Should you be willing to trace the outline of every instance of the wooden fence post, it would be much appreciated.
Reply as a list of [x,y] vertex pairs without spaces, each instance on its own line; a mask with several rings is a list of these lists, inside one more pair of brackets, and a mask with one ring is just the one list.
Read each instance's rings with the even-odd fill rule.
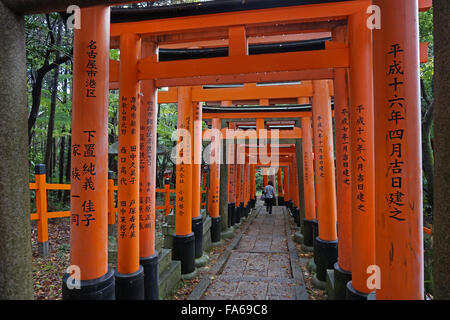
[[37,222],[38,244],[38,250],[39,254],[45,257],[49,256],[48,232],[47,202],[46,174],[46,168],[45,164],[37,164],[35,168],[36,196],[36,206],[38,218]]

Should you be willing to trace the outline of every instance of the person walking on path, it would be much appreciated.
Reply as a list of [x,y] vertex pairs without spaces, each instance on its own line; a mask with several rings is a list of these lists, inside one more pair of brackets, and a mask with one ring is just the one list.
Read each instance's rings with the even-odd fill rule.
[[269,212],[269,214],[272,214],[272,209],[275,197],[275,192],[272,181],[269,181],[267,186],[265,186],[264,191],[264,196],[266,204],[266,212]]

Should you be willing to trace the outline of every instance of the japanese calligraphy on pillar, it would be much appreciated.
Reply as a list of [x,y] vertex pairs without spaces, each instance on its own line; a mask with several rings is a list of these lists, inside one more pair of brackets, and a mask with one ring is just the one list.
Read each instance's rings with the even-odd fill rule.
[[340,146],[342,150],[342,179],[343,177],[342,183],[347,184],[345,185],[350,185],[350,158],[349,151],[350,153],[349,147],[350,143],[349,130],[349,106],[343,106],[341,112],[341,116],[340,130],[341,140]]
[[95,221],[95,203],[92,199],[94,198],[96,169],[95,162],[96,153],[95,152],[95,135],[96,131],[92,130],[87,130],[83,132],[84,143],[80,144],[74,143],[72,146],[72,156],[75,158],[79,157],[82,159],[77,163],[81,163],[81,167],[73,166],[71,173],[72,184],[79,183],[83,192],[83,198],[78,195],[71,195],[74,200],[78,199],[81,204],[81,211],[77,213],[73,209],[71,215],[71,223],[77,227],[79,226],[88,227]]
[[85,84],[86,90],[86,98],[96,98],[96,89],[97,85],[96,83],[97,67],[97,63],[96,59],[98,54],[97,49],[97,42],[92,39],[89,43],[87,53],[88,61],[86,67],[86,72],[88,77]]
[[318,116],[316,126],[317,124],[317,128],[318,136],[317,134],[318,139],[317,144],[318,142],[318,165],[319,175],[322,179],[323,178],[325,177],[324,170],[324,140],[322,116]]
[[387,53],[389,64],[388,70],[386,70],[388,77],[387,89],[388,97],[386,102],[389,107],[389,112],[387,128],[387,136],[388,150],[391,150],[387,153],[390,162],[388,174],[388,178],[391,182],[386,195],[385,195],[389,210],[388,214],[390,218],[400,221],[404,221],[406,217],[404,216],[402,208],[405,204],[403,200],[405,196],[406,190],[403,183],[403,169],[405,161],[402,148],[403,136],[405,129],[405,118],[406,106],[403,92],[404,80],[404,73],[402,64],[403,48],[398,44],[392,44]]
[[[138,163],[139,161],[137,144],[121,143],[118,155],[119,164],[118,183],[120,188],[132,188],[138,184]],[[135,238],[137,235],[136,227],[138,211],[138,204],[136,200],[121,200],[119,202],[118,214],[119,212],[118,225],[118,236],[123,239],[126,238]],[[136,97],[128,97],[122,96],[120,107],[120,133],[124,139],[136,141],[137,129],[137,124],[136,120],[138,116],[136,103],[137,101]]]
[[365,170],[364,166],[365,164],[366,150],[365,145],[367,132],[365,118],[365,107],[362,105],[358,105],[356,109],[355,119],[356,127],[355,133],[356,143],[354,150],[356,154],[356,183],[357,189],[355,199],[358,211],[362,212],[366,212],[365,203],[365,193],[366,187]]
[[[192,182],[190,181],[186,181],[186,172],[187,166],[191,164],[186,162],[186,158],[190,163],[191,159],[191,139],[189,134],[183,134],[183,130],[179,130],[179,136],[177,146],[177,158],[181,160],[177,168],[176,181],[177,189],[177,198],[176,200],[177,212],[180,216],[184,216],[187,208],[185,206],[185,188],[190,188],[192,187],[185,184]],[[191,127],[191,116],[187,115],[181,125],[179,129],[189,130]]]
[[[141,121],[140,126],[140,147],[139,168],[141,172],[148,170],[152,167],[152,153],[154,148],[151,142],[154,138],[154,112],[153,101],[148,101],[145,107],[141,112],[145,112],[145,122]],[[153,202],[154,198],[150,195],[155,192],[152,189],[151,182],[148,178],[147,173],[142,176],[144,177],[139,180],[139,218],[140,223],[139,228],[141,230],[151,228]]]

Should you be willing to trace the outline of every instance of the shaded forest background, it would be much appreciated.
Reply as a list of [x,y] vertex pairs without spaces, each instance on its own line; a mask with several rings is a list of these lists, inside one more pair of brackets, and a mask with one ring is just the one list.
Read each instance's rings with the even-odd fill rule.
[[[50,14],[26,16],[26,36],[28,91],[28,119],[30,180],[34,182],[34,165],[42,163],[46,164],[48,182],[57,183],[70,183],[70,164],[72,90],[72,51],[73,31],[66,28],[66,20],[68,16],[64,13],[54,13]],[[429,42],[429,61],[421,66],[421,88],[423,144],[424,220],[425,226],[430,226],[433,222],[433,117],[434,101],[433,78],[434,63],[433,40],[433,11],[420,13],[420,42]],[[175,171],[170,155],[174,142],[170,139],[177,123],[176,104],[159,104],[158,109],[158,128],[157,187],[162,187],[164,172],[168,169]],[[118,139],[118,91],[111,91],[109,107],[109,143],[112,151]],[[427,293],[432,293],[432,240],[430,236],[425,235],[424,243],[425,249],[425,285]],[[50,211],[69,210],[69,195],[61,191],[57,193],[50,193],[48,207]],[[127,5],[121,7],[147,7],[199,1],[167,1],[161,1]],[[119,50],[111,50],[111,58],[119,60]],[[114,169],[115,156],[110,154],[110,170]],[[262,177],[258,172],[257,185],[262,185]]]

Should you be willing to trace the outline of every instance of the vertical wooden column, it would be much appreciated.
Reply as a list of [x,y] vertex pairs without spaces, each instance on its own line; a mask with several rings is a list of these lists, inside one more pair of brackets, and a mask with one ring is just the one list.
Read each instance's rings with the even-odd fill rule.
[[268,185],[268,180],[269,182],[268,176],[268,172],[267,168],[263,168],[262,170],[263,174],[263,179],[264,187]]
[[289,155],[288,175],[289,196],[288,207],[291,211],[293,214],[294,212],[294,203],[295,187],[293,177],[293,162],[292,155]]
[[[220,184],[220,158],[221,142],[220,137],[213,134],[211,138],[211,150],[210,173],[210,206],[211,210],[209,214],[210,214],[212,220],[211,231],[211,239],[212,243],[219,243],[221,239],[221,218],[219,214],[219,206]],[[215,131],[219,132],[221,129],[221,120],[217,118],[213,118],[211,128]]]
[[337,260],[337,240],[336,217],[336,198],[335,177],[334,154],[332,123],[331,104],[328,85],[327,81],[321,80],[313,82],[313,97],[312,101],[313,117],[315,172],[316,200],[319,234],[315,239],[316,242],[314,252],[317,269],[317,280],[324,282],[326,279],[326,270],[333,268],[334,264]]
[[277,186],[278,200],[278,204],[279,206],[284,205],[284,194],[282,180],[282,170],[280,166],[277,171]]
[[236,166],[236,207],[237,211],[236,216],[236,223],[240,223],[242,215],[242,207],[241,205],[243,200],[242,197],[242,164],[237,163]]
[[288,205],[290,199],[290,196],[288,180],[288,167],[284,167],[282,168],[283,172],[283,176],[284,196],[285,206],[289,206]]
[[367,14],[361,12],[353,15],[349,19],[350,67],[350,102],[351,154],[352,218],[352,281],[347,284],[347,299],[366,299],[368,293],[373,290],[367,286],[368,275],[367,271],[369,267],[375,264],[375,227],[374,223],[375,211],[375,185],[374,128],[372,51],[371,30],[366,27]]
[[304,198],[305,214],[305,219],[303,223],[304,227],[303,226],[304,245],[312,248],[314,241],[314,225],[317,225],[317,221],[315,203],[315,192],[314,173],[313,152],[313,148],[311,118],[309,117],[304,117],[301,119],[302,135],[303,167]]
[[375,0],[374,4],[380,6],[382,14],[382,28],[374,31],[374,73],[376,165],[376,190],[375,194],[376,212],[375,218],[376,234],[376,265],[380,268],[381,286],[376,292],[376,300],[395,299],[423,299],[424,295],[422,196],[420,87],[419,80],[419,38],[417,1],[398,0],[394,1],[383,1]]
[[119,164],[118,169],[118,246],[117,259],[118,269],[116,275],[116,299],[144,299],[144,277],[143,268],[139,263],[139,249],[140,239],[139,224],[139,199],[140,131],[140,112],[138,96],[140,88],[138,78],[137,64],[141,54],[141,40],[137,34],[126,33],[120,36],[120,79],[119,102],[119,130],[118,153]]
[[[338,245],[338,262],[334,265],[335,285],[335,298],[338,300],[344,300],[346,296],[346,288],[347,282],[351,281],[352,233],[351,222],[352,224],[351,187],[350,134],[349,103],[348,86],[348,74],[346,69],[340,68],[335,68],[334,89],[335,119],[336,162],[337,200]],[[333,30],[333,40],[340,42],[347,42],[347,28],[343,26]]]
[[[341,68],[335,69],[334,89],[335,100],[336,166],[337,196],[337,212],[338,234],[338,262],[334,265],[335,283],[335,298],[338,300],[344,300],[346,296],[346,286],[347,282],[351,281],[352,259],[352,192],[351,187],[350,130],[348,84],[347,70]],[[345,32],[344,28],[338,32]]]
[[192,87],[178,87],[178,94],[177,117],[177,147],[176,182],[175,233],[173,237],[172,259],[181,261],[181,272],[183,275],[195,272],[195,237],[192,231],[192,171],[193,167],[192,160],[192,154],[191,137],[193,133],[193,118]]
[[[156,178],[157,138],[157,91],[153,80],[143,80],[141,84],[140,107],[140,133],[139,198],[139,241],[140,263],[144,269],[144,278],[145,300],[159,300],[158,271],[158,253],[155,249],[155,200]],[[142,58],[151,57],[156,61],[156,44],[147,40],[143,40],[142,45]]]
[[[195,238],[195,258],[198,259],[203,256],[203,218],[201,214],[201,174],[202,152],[202,103],[196,102],[192,102],[192,109],[193,129],[191,137],[192,159],[192,228]],[[212,203],[210,198],[207,205],[211,207]],[[210,184],[209,195],[212,191],[212,187]],[[204,263],[196,263],[198,265]]]
[[245,203],[246,209],[246,216],[247,218],[250,211],[251,206],[250,203],[250,189],[251,185],[250,176],[250,169],[249,158],[247,155],[247,162],[245,165],[245,180],[244,180],[246,187]]
[[[63,275],[63,299],[115,299],[114,271],[108,267],[108,168],[108,90],[109,68],[109,34],[110,8],[105,6],[100,6],[81,10],[81,29],[75,30],[74,41],[73,91],[71,165],[72,179],[71,178],[70,265],[80,269],[72,269],[75,273],[69,278],[69,274]],[[80,289],[70,288],[71,279],[81,280]],[[138,252],[135,257],[138,271]]]
[[299,188],[298,170],[297,166],[298,166],[296,153],[292,153],[292,159],[293,167],[292,165],[293,172],[293,176],[292,174],[293,179],[294,191],[293,199],[294,205],[294,219],[297,224],[299,228],[301,224],[300,219],[300,209]]
[[[226,156],[228,168],[228,175],[229,185],[228,183],[229,197],[228,214],[229,216],[230,226],[233,226],[236,222],[236,163],[235,165],[236,159],[236,147],[234,139],[230,140],[227,136],[227,152]],[[228,130],[232,130],[234,128],[230,122]]]
[[255,172],[255,164],[250,164],[250,196],[251,208],[255,208],[256,200],[256,191]]

